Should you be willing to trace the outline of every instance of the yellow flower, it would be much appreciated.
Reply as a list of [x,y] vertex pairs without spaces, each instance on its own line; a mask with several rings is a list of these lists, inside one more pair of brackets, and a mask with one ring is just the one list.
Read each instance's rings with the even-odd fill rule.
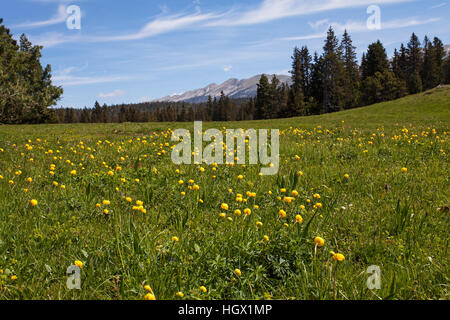
[[345,260],[345,256],[344,255],[339,253],[335,253],[333,256],[333,258],[336,262],[337,261],[341,262]]
[[244,214],[247,215],[251,215],[251,209],[247,208],[245,209],[244,210]]
[[266,234],[263,238],[263,241],[267,243],[270,241],[268,236]]
[[104,200],[102,201],[103,205],[110,205],[110,201],[108,200]]
[[71,172],[70,170],[70,174],[74,176],[78,173],[77,172],[76,170],[72,170]]
[[103,213],[106,215],[110,214],[109,213],[109,210],[108,209],[104,209]]
[[235,269],[234,272],[239,278],[242,274],[242,273],[239,269]]
[[278,212],[278,214],[281,218],[285,219],[287,215],[285,211],[282,209]]
[[241,210],[237,209],[234,211],[235,215],[240,216],[242,214]]
[[176,295],[177,296],[181,298],[183,298],[184,297],[184,293],[182,292],[177,292]]
[[262,227],[263,225],[263,223],[259,221],[256,223],[257,227]]
[[294,190],[290,193],[295,197],[297,197],[299,195],[298,191]]
[[132,198],[128,197],[126,197],[126,201],[130,203],[132,202]]
[[316,193],[315,195],[314,193],[313,197],[316,199],[320,199],[322,197],[320,195]]
[[172,239],[173,242],[179,242],[179,238],[175,236],[173,236]]
[[206,293],[207,291],[207,290],[205,286],[201,286],[199,289],[203,292]]
[[12,275],[14,276],[11,276],[11,280],[13,280],[13,281],[17,279],[18,277],[16,275]]
[[156,300],[155,296],[153,295],[155,294],[149,293],[145,295],[144,298],[146,300]]
[[224,203],[222,203],[221,208],[224,210],[228,210],[229,208],[228,204]]
[[97,208],[100,208],[101,206],[100,202],[99,204],[98,202],[96,205]]
[[178,183],[180,185],[184,184],[184,181],[183,180],[179,180]]
[[224,213],[220,213],[219,216],[224,219],[226,218],[226,214]]
[[285,193],[287,191],[285,190],[287,189],[284,188],[280,189],[281,194],[282,193]]
[[350,175],[349,177],[349,174],[345,174],[344,177],[345,179],[349,179]]
[[74,265],[80,268],[83,268],[84,265],[83,262],[79,261],[80,260],[75,260],[74,263]]
[[301,215],[296,215],[296,222],[300,224],[303,222],[303,219]]
[[319,237],[315,237],[314,242],[317,247],[323,247],[325,242],[323,238]]
[[303,172],[302,171],[298,171],[297,174],[298,176],[302,176],[303,174]]
[[404,168],[401,169],[402,174],[403,173],[407,173],[408,169],[404,167]]
[[30,183],[34,180],[30,177],[29,177],[25,180]]
[[149,285],[145,285],[144,288],[145,290],[151,293],[153,293],[153,292],[150,286]]
[[197,185],[194,185],[193,188],[193,190],[198,190],[201,188]]
[[244,178],[243,175],[239,175],[238,178],[240,180],[242,180]]
[[31,206],[36,206],[38,203],[38,201],[34,199],[33,198],[30,202]]

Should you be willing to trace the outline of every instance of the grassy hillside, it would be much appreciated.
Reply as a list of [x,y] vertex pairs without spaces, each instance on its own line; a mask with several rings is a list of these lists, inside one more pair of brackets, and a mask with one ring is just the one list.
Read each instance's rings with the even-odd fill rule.
[[[259,176],[260,165],[174,165],[171,160],[171,133],[167,128],[192,127],[192,123],[169,123],[12,126],[0,126],[0,299],[151,299],[149,286],[156,299],[448,299],[449,267],[449,152],[450,90],[449,86],[394,101],[338,113],[312,117],[233,123],[205,123],[204,127],[280,128],[280,171],[276,176]],[[67,289],[67,268],[75,263],[81,266],[81,290]],[[381,289],[368,289],[366,268],[374,265],[381,269]]]

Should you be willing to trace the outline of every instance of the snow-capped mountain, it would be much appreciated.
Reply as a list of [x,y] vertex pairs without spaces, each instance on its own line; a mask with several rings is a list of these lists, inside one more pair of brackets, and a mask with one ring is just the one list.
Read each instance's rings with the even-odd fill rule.
[[[220,97],[222,90],[229,98],[248,98],[256,96],[257,86],[259,82],[261,75],[257,75],[248,79],[239,80],[234,78],[230,79],[219,85],[214,83],[203,88],[189,91],[182,94],[178,94],[169,96],[154,100],[161,102],[180,102],[182,101],[194,103],[206,102],[209,96],[213,97]],[[277,78],[282,82],[290,83],[291,80],[289,76],[285,75],[277,75]],[[270,81],[273,75],[267,75]]]

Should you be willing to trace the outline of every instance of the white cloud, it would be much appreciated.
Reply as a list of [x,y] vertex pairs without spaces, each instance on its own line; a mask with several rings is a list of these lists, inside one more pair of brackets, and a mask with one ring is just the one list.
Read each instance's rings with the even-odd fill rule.
[[38,36],[30,36],[30,41],[34,44],[43,46],[45,48],[53,47],[64,43],[69,43],[78,41],[82,40],[81,36],[79,35],[75,35],[71,36],[63,34],[64,33],[54,32],[49,32],[41,34]]
[[431,7],[431,9],[434,9],[442,7],[447,5],[447,3],[445,2],[438,4]]
[[226,72],[228,72],[232,70],[232,66],[231,65],[228,65],[224,66],[223,70]]
[[116,97],[122,96],[126,93],[124,91],[117,89],[112,92],[108,93],[99,93],[99,97],[103,99],[113,98]]
[[125,76],[114,76],[94,77],[84,76],[86,77],[77,76],[65,75],[56,76],[52,77],[52,81],[57,85],[68,86],[84,85],[93,84],[103,83],[118,82],[124,81],[132,79],[132,78]]
[[[336,22],[330,22],[327,20],[321,20],[314,23],[309,24],[315,29],[323,29],[323,32],[317,32],[307,35],[298,36],[281,38],[280,40],[288,41],[307,40],[313,39],[324,38],[326,35],[327,29],[331,25],[336,33],[341,33],[345,30],[351,33],[369,32],[373,30],[367,28],[366,22],[347,21],[349,22],[343,24]],[[396,29],[420,25],[428,24],[440,21],[440,18],[432,18],[424,20],[421,20],[415,17],[410,17],[412,18],[399,19],[383,22],[381,24],[381,29],[384,30],[392,29]]]
[[[230,15],[221,20],[209,23],[210,26],[232,26],[257,24],[289,17],[304,15],[328,11],[332,10],[366,6],[373,4],[373,0],[324,0],[320,1],[316,0],[264,0],[256,9],[252,9],[242,13],[238,13],[230,16]],[[375,3],[379,5],[383,4],[407,2],[413,1],[415,0],[379,0]]]
[[142,29],[137,32],[125,35],[117,36],[109,36],[92,38],[91,41],[102,41],[106,42],[111,41],[137,40],[146,38],[176,30],[190,27],[204,21],[218,18],[220,15],[210,13],[204,14],[198,13],[184,15],[180,14],[172,15],[158,18],[146,24]]
[[51,18],[47,20],[31,22],[26,22],[13,26],[13,28],[35,28],[48,26],[57,24],[65,22],[68,16],[65,5],[60,4],[58,7],[57,13]]

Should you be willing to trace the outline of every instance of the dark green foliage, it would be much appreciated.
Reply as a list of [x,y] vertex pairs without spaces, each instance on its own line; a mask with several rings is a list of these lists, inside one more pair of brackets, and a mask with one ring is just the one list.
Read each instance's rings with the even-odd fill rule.
[[51,82],[51,69],[50,64],[43,68],[40,62],[42,47],[32,45],[23,33],[18,44],[13,38],[9,30],[2,23],[2,19],[0,19],[0,123],[18,124],[29,123],[56,122],[55,112],[48,107],[56,104],[63,92],[62,88],[53,86]]

